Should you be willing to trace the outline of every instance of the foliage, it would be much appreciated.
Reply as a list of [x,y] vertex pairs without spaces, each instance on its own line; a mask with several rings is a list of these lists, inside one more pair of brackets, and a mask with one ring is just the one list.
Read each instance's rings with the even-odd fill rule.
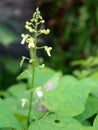
[[[43,14],[46,14],[46,18],[48,21],[47,27],[48,25],[51,29],[50,40],[52,45],[54,49],[54,53],[56,53],[56,55],[53,55],[50,60],[51,61],[46,63],[53,68],[61,70],[65,73],[72,73],[72,69],[73,69],[70,63],[75,60],[78,60],[86,58],[87,59],[88,57],[97,55],[98,41],[98,27],[97,29],[98,23],[98,5],[97,7],[98,1],[96,0],[63,0],[53,1],[55,0],[50,0],[50,2],[46,2],[45,0],[42,4],[40,4],[43,11]],[[50,8],[50,11],[48,11],[47,6],[51,7]],[[58,67],[57,65],[58,63]]]
[[[0,58],[0,89],[1,89],[5,90],[8,86],[15,83],[16,81],[16,77],[19,73],[20,72],[19,61],[15,59],[8,56],[4,56],[6,57],[3,56],[1,57]],[[0,96],[3,96],[1,93]]]
[[17,40],[18,42],[18,36],[13,32],[11,30],[4,26],[0,26],[0,44],[2,44],[6,47],[12,43],[16,42]]
[[[50,52],[52,48],[47,46],[43,46],[41,47],[37,45],[37,39],[40,34],[44,34],[48,35],[49,31],[48,29],[40,29],[38,28],[40,23],[43,25],[44,21],[40,14],[39,8],[37,8],[31,20],[26,22],[26,29],[30,31],[29,32],[33,33],[33,35],[27,34],[22,34],[23,39],[22,40],[21,44],[24,44],[26,42],[28,47],[30,51],[30,58],[26,57],[22,57],[21,65],[23,64],[24,60],[28,60],[29,62],[28,68],[24,70],[17,78],[20,82],[11,86],[4,92],[3,93],[3,97],[0,101],[0,129],[17,130],[47,130],[45,129],[52,130],[97,130],[98,128],[98,104],[98,77],[96,74],[98,71],[94,74],[91,73],[89,76],[79,80],[79,79],[71,75],[64,75],[60,72],[57,72],[49,68],[45,67],[45,64],[39,65],[37,60],[36,53],[37,49],[44,49],[49,57],[52,56]],[[82,65],[84,65],[88,62],[84,62],[84,64]],[[25,80],[28,82],[23,82]],[[1,91],[0,91],[1,94],[3,92]],[[96,61],[95,64],[93,65],[96,65]],[[9,64],[8,67],[9,69]]]
[[[46,129],[46,128],[50,130],[56,129],[57,130],[59,129],[64,130],[64,129],[69,130],[73,129],[74,130],[97,130],[98,125],[96,124],[97,117],[95,117],[93,127],[91,122],[94,120],[90,118],[97,114],[98,108],[97,103],[98,105],[98,93],[97,95],[98,89],[98,83],[97,79],[90,77],[83,79],[79,80],[74,77],[70,75],[61,75],[61,73],[58,73],[48,68],[42,68],[44,69],[40,69],[36,70],[36,76],[35,81],[36,87],[40,84],[42,87],[42,90],[44,95],[44,99],[42,102],[36,94],[36,88],[35,89],[33,97],[32,108],[32,113],[30,119],[30,123],[29,130],[36,129],[34,130],[41,129]],[[0,117],[1,118],[8,118],[8,113],[12,113],[10,114],[15,116],[14,117],[10,116],[10,120],[11,124],[9,126],[9,120],[4,121],[0,123],[0,128],[7,127],[14,128],[18,130],[22,127],[22,130],[25,126],[25,122],[28,114],[28,109],[29,103],[28,101],[24,106],[23,108],[22,103],[22,99],[26,99],[29,101],[29,98],[30,90],[27,89],[27,84],[21,83],[19,83],[7,89],[4,99],[0,100],[0,103],[3,110],[5,114],[4,115],[2,111],[2,115]],[[25,73],[24,72],[24,77],[29,78],[29,77],[30,76]],[[19,120],[18,121],[14,126],[13,121]],[[37,80],[37,77],[41,77],[42,83],[41,85],[41,82],[39,78]],[[89,122],[89,124],[87,125],[83,125],[87,122]],[[39,108],[41,104],[43,107]],[[0,111],[1,113],[1,108]],[[16,126],[17,123],[17,128]]]
[[97,74],[96,73],[98,70],[98,66],[97,68],[98,64],[98,57],[96,56],[92,56],[84,60],[83,59],[71,62],[72,67],[73,66],[77,66],[78,68],[79,69],[75,69],[73,73],[73,74],[79,78],[79,79],[89,76],[93,74],[93,76]]

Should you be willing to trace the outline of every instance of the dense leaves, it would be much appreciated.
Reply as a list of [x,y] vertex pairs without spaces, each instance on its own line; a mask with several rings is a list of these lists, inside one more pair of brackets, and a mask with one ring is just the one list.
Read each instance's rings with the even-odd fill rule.
[[54,112],[61,113],[59,114],[74,116],[80,114],[82,112],[83,112],[86,99],[88,96],[89,91],[88,90],[85,86],[75,79],[73,77],[69,76],[66,76],[62,78],[58,86],[58,88],[54,89],[54,90],[47,93],[46,94],[45,102],[44,102],[46,107],[47,107],[49,111]]
[[[96,115],[98,110],[98,96],[97,92],[98,88],[98,82],[95,77],[92,76],[90,77],[79,80],[73,76],[69,75],[63,75],[59,72],[56,72],[48,68],[44,68],[42,69],[36,69],[35,83],[35,87],[33,91],[32,109],[30,118],[31,122],[29,128],[29,130],[35,129],[36,130],[45,130],[46,128],[49,130],[60,130],[58,129],[65,130],[96,130],[98,129],[97,120],[97,116],[95,119],[91,118]],[[7,90],[4,95],[5,95],[4,99],[0,101],[1,105],[0,106],[0,111],[1,113],[0,118],[4,119],[6,118],[5,122],[6,122],[7,123],[3,124],[4,122],[0,122],[1,123],[0,128],[3,127],[18,128],[18,130],[21,130],[20,126],[18,122],[19,121],[21,125],[21,127],[25,129],[28,112],[29,101],[30,96],[30,90],[28,90],[28,85],[29,84],[21,82],[17,84],[10,87]],[[30,75],[26,71],[19,75],[18,79],[30,79]],[[38,97],[36,93],[36,89],[40,87],[39,86],[40,84],[42,88],[41,90],[43,94],[43,98],[41,101],[39,97]],[[28,101],[23,107],[22,103],[22,99],[24,99],[28,100]],[[11,118],[9,119],[13,122],[10,123],[8,119],[9,115]],[[93,126],[92,125],[93,119],[94,121]],[[29,73],[31,73],[31,70],[29,70]],[[15,124],[14,126],[14,122],[16,122]]]
[[47,130],[45,129],[52,130],[66,130],[64,129],[69,130],[73,130],[71,129],[76,130],[87,130],[87,126],[86,128],[84,127],[77,121],[71,117],[68,117],[54,114],[52,115],[50,115],[44,118],[39,121],[37,121],[31,124],[29,128],[29,130],[34,130],[32,129],[37,130]]

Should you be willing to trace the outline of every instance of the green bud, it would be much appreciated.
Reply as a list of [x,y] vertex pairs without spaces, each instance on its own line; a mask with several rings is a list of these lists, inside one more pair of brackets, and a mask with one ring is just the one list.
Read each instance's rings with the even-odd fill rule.
[[42,16],[38,15],[37,17],[41,20],[43,19]]
[[36,32],[36,30],[31,28],[30,27],[29,32],[34,33],[32,32]]
[[28,39],[28,34],[21,34],[21,37],[26,39],[27,37]]
[[29,30],[30,28],[31,27],[26,24],[25,27],[25,29]]
[[29,63],[32,63],[33,61],[33,59],[31,59],[30,58]]
[[21,34],[21,37],[24,38],[25,38],[25,34]]
[[32,23],[27,21],[26,24],[27,25],[31,25]]
[[50,31],[49,29],[46,30],[44,29],[39,31],[41,32],[39,33],[47,35],[51,32]]
[[40,70],[41,69],[45,67],[45,64],[41,64],[43,65],[39,65]]
[[43,20],[41,20],[41,23],[45,23],[45,21]]
[[46,35],[50,33],[50,30],[48,28],[45,33]]

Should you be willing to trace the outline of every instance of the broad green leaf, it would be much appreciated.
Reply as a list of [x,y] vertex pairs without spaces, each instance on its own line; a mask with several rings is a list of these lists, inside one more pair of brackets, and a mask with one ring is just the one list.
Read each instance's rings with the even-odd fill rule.
[[[42,105],[40,101],[39,100],[38,96],[36,94],[36,89],[33,94],[32,105],[34,101],[34,104],[32,110],[32,115],[31,113],[32,117],[35,117],[33,118],[37,119],[43,116],[45,113],[43,110],[39,110],[39,107]],[[43,85],[43,90],[48,91],[49,91],[56,88],[58,85],[60,79],[62,75],[60,74],[62,73],[54,73],[54,74],[49,80],[49,82],[48,80],[44,86]],[[21,95],[19,100],[21,101],[23,99],[28,99],[29,102],[30,95],[30,91],[26,92],[25,93]],[[19,113],[22,113],[20,114],[27,115],[28,110],[28,106],[27,109],[23,109],[25,108],[21,109],[23,111]]]
[[[23,120],[28,116],[29,106],[30,101],[29,103],[30,97],[30,91],[27,91],[25,92],[18,98],[9,97],[5,99],[4,98],[4,103],[6,106],[6,107],[10,109],[10,111],[16,115],[17,115],[17,116],[19,120]],[[35,96],[35,93],[32,100],[32,108],[31,115],[31,119],[38,119],[42,117],[43,115],[44,117],[45,112],[39,109],[39,105],[41,104],[38,98],[38,97]],[[28,100],[26,104],[23,106],[22,105],[22,99],[27,99]]]
[[[29,130],[87,130],[88,127],[84,127],[77,121],[71,117],[68,117],[54,114],[52,115],[50,115],[45,117],[40,120],[34,122],[30,125]],[[88,130],[90,130],[89,128]]]
[[0,130],[12,130],[12,128],[7,128],[3,127],[5,128],[0,128]]
[[52,90],[53,91],[47,91],[49,92],[45,93],[45,99],[44,104],[49,111],[62,114],[64,115],[68,115],[73,116],[77,115],[83,112],[85,108],[86,99],[87,99],[89,93],[89,89],[84,86],[86,85],[84,85],[76,79],[74,77],[70,76],[65,76],[61,79],[60,83],[59,83],[57,88]]
[[62,74],[60,73],[55,73],[46,83],[44,86],[44,89],[47,91],[51,90],[57,87],[62,76]]
[[7,93],[12,96],[17,97],[21,96],[26,90],[26,86],[27,87],[25,83],[21,83],[13,85],[7,89]]
[[[29,104],[30,104],[29,99],[30,101],[30,93],[32,90],[31,91],[27,91],[23,94],[21,95],[17,101],[17,105],[15,110],[14,108],[14,112],[17,114],[25,116],[28,116]],[[42,111],[44,110],[39,108],[42,107],[42,104],[39,99],[37,95],[36,96],[36,92],[33,93],[32,102],[31,116],[31,120],[35,119],[33,120],[38,119],[44,116],[46,112],[44,111]],[[22,106],[22,101],[21,103],[22,99],[25,99],[29,101],[26,103],[26,106],[25,104],[23,108]]]
[[[19,123],[12,113],[11,114],[11,110],[10,112],[8,107],[7,109],[6,107],[1,99],[0,100],[0,128],[5,128],[3,127],[8,128],[13,128],[17,130],[22,130]],[[11,107],[11,106],[10,105],[10,107]]]
[[0,43],[4,45],[5,46],[7,46],[12,43],[18,41],[18,36],[9,29],[7,27],[1,26],[0,27]]
[[[43,86],[50,80],[55,76],[56,77],[57,76],[58,77],[62,76],[61,75],[61,73],[57,72],[57,73],[51,69],[47,68],[42,68],[44,69],[37,69],[35,73],[35,87],[42,86]],[[58,75],[56,75],[56,74],[57,74]]]
[[[43,107],[42,104],[39,99],[37,95],[36,94],[36,89],[33,94],[32,104],[31,119],[33,117],[35,119],[41,118],[45,113],[46,109],[44,107],[43,109],[44,105]],[[46,91],[48,91],[56,88],[58,85],[61,75],[61,73],[55,73],[43,87],[42,89]],[[27,105],[25,106],[27,107],[21,108],[23,107],[18,108],[18,114],[27,115],[28,113],[28,108],[30,96],[30,91],[28,91],[26,92],[20,96],[19,101],[19,102],[23,99],[27,99],[28,101]],[[41,106],[42,108],[40,109]]]
[[90,93],[97,97],[98,97],[98,80],[95,79],[91,77],[87,77],[89,78],[85,78],[81,80],[81,83],[84,84],[87,89],[90,89]]
[[27,117],[28,112],[28,108],[24,108],[26,107],[22,108],[21,104],[21,100],[10,97],[5,99],[4,98],[4,103],[6,107],[10,109],[11,112],[17,115],[21,115],[22,116]]
[[86,103],[85,108],[86,109],[82,112],[84,113],[82,113],[78,116],[76,118],[80,121],[82,122],[89,118],[98,112],[98,104],[97,106],[98,102],[98,98],[97,98],[93,96],[89,96]]
[[[54,72],[52,69],[46,68],[42,68],[44,69],[36,69],[35,74],[35,78],[34,83],[35,87],[42,86],[44,86],[49,79],[55,74],[55,70]],[[20,79],[18,80],[23,79],[28,79],[28,82],[31,83],[32,78],[31,80],[32,75],[31,77],[32,73],[31,69],[28,70],[26,70],[19,75],[17,79]]]

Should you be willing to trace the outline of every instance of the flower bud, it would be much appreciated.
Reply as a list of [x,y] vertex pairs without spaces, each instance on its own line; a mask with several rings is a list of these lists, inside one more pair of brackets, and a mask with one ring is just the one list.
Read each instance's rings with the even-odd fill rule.
[[34,42],[33,41],[28,43],[28,48],[32,48],[30,47],[34,48]]
[[50,33],[50,30],[48,28],[45,33],[46,35]]
[[45,51],[46,51],[48,56],[50,57],[51,56],[50,52],[52,49],[52,47],[45,46]]
[[43,29],[44,30],[40,30],[41,33],[46,35],[49,34],[50,30],[48,28],[47,30]]
[[24,38],[25,38],[25,34],[21,34],[21,37]]
[[29,30],[30,28],[31,27],[26,24],[25,27],[25,29]]
[[41,23],[45,23],[45,21],[43,20],[41,20]]
[[45,64],[43,64],[38,67],[41,68],[41,69],[45,67]]
[[32,23],[27,21],[26,24],[27,25],[31,25]]
[[32,48],[30,47],[34,48],[34,39],[33,38],[29,38],[25,41],[28,43],[28,48]]
[[21,99],[21,104],[22,102],[21,106],[24,107],[28,102],[29,101],[25,98],[22,98],[24,99]]
[[43,92],[41,91],[41,87],[40,87],[36,89],[36,93],[39,98],[43,97]]

